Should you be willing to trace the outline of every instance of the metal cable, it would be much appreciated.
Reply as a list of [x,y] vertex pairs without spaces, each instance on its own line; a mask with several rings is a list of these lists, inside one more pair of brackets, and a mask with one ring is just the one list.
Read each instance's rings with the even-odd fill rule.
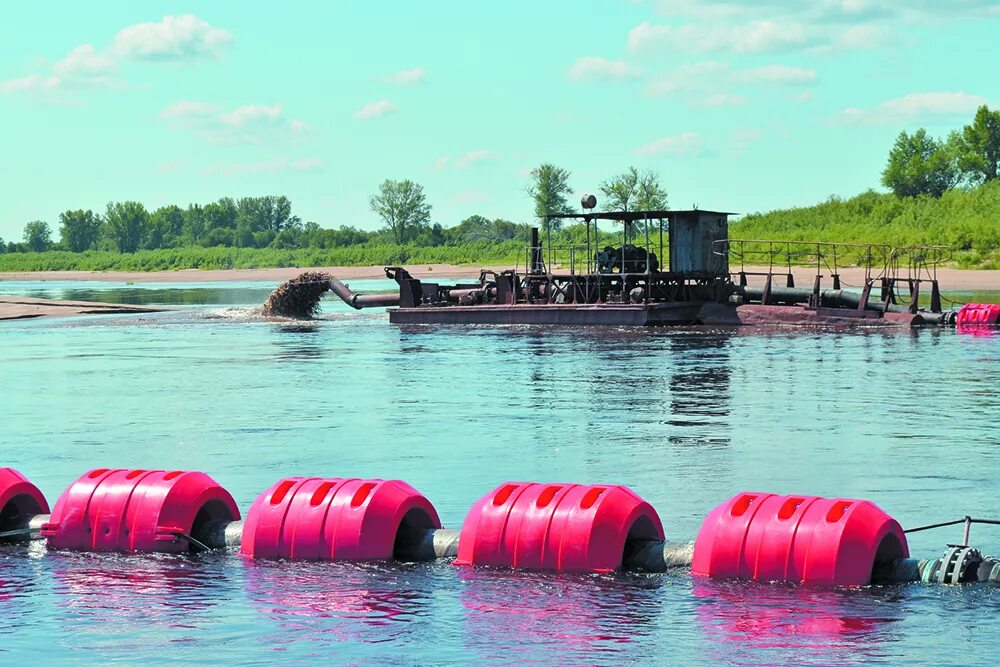
[[994,525],[1000,525],[1000,520],[988,519],[980,519],[968,517],[963,518],[951,521],[926,525],[903,530],[904,533],[910,533],[919,532],[931,529],[969,523],[976,523]]

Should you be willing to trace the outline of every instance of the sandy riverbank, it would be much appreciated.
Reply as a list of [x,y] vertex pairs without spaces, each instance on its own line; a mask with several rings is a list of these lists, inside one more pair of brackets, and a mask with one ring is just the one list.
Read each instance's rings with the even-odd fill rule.
[[65,301],[23,297],[0,296],[0,320],[27,319],[94,314],[128,314],[158,312],[169,309],[156,307],[77,301]]
[[[383,266],[357,267],[272,268],[260,269],[206,270],[188,270],[153,272],[104,272],[70,271],[16,272],[0,273],[0,281],[100,281],[146,283],[218,282],[239,281],[259,281],[279,283],[294,277],[307,270],[328,272],[342,280],[383,278]],[[966,270],[943,268],[938,270],[938,278],[942,289],[950,291],[977,291],[1000,290],[1000,270]],[[482,267],[497,271],[506,270],[510,266],[465,266],[448,264],[408,265],[407,270],[418,279],[476,277]],[[864,273],[861,268],[845,268],[840,271],[844,286],[858,286],[863,283]],[[793,267],[796,286],[811,287],[815,270],[807,267]],[[833,286],[829,274],[825,271],[823,285],[827,288]],[[760,277],[750,279],[754,283],[760,281]]]

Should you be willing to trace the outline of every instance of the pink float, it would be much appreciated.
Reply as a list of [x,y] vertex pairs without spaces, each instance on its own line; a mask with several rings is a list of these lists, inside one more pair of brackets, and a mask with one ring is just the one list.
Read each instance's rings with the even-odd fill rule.
[[21,528],[32,516],[49,513],[48,503],[38,488],[19,472],[11,467],[0,468],[0,532]]
[[407,483],[400,481],[295,477],[280,480],[256,499],[248,513],[242,533],[241,549],[243,554],[256,558],[280,558],[310,560],[386,560],[392,558],[397,539],[406,539],[421,531],[441,527],[437,512],[428,500]]
[[865,500],[831,499],[809,496],[782,496],[760,493],[741,493],[714,509],[705,519],[696,540],[692,568],[692,574],[720,578],[745,578],[760,581],[782,581],[807,584],[852,586],[869,584],[875,560],[907,558],[909,554],[906,538],[898,523],[874,504]]
[[652,507],[627,487],[610,485],[546,484],[509,482],[498,487],[478,501],[469,512],[462,528],[455,565],[484,565],[565,572],[604,572],[621,567],[626,542],[630,540],[664,540],[664,534],[660,519]]
[[997,325],[1000,321],[1000,304],[965,304],[958,312],[956,316],[956,326]]
[[91,551],[150,552],[187,552],[193,545],[188,538],[209,522],[239,520],[240,513],[231,495],[206,474],[198,472],[151,470],[97,469],[85,474],[64,491],[57,501],[49,521],[42,526],[41,532],[50,547]]

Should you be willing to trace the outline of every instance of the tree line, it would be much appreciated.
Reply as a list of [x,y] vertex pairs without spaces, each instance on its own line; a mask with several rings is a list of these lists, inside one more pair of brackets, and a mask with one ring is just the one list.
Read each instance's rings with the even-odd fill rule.
[[993,111],[984,105],[979,107],[971,123],[941,139],[933,137],[922,127],[912,134],[903,131],[899,134],[889,154],[887,163],[882,173],[882,183],[900,197],[928,196],[939,197],[945,192],[958,187],[980,185],[997,179],[1000,174],[1000,111]]
[[[285,196],[223,198],[207,204],[167,205],[151,211],[137,201],[109,202],[103,214],[81,209],[65,211],[59,215],[56,231],[47,221],[35,220],[25,225],[22,242],[0,240],[0,252],[42,252],[53,250],[80,252],[95,250],[133,253],[137,251],[191,247],[225,247],[286,249],[307,248],[330,248],[375,243],[429,246],[458,245],[481,242],[527,241],[532,224],[473,215],[448,228],[432,221],[432,208],[421,185],[412,181],[386,179],[369,198],[369,206],[384,226],[371,232],[347,225],[327,229],[314,222],[304,222],[292,211],[292,202]],[[655,172],[631,168],[602,182],[599,189],[605,195],[602,210],[667,209],[667,194]],[[547,162],[531,171],[527,192],[534,204],[534,213],[551,232],[561,230],[561,220],[548,220],[546,216],[580,211],[571,201],[570,172]]]

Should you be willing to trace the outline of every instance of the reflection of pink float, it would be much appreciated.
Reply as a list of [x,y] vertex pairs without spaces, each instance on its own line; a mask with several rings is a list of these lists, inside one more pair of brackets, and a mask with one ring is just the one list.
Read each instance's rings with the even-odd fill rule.
[[789,655],[794,655],[793,662],[808,664],[810,651],[822,660],[819,664],[838,664],[842,658],[852,665],[860,653],[876,650],[874,645],[883,638],[886,610],[878,604],[878,599],[863,591],[848,592],[826,588],[793,587],[780,585],[764,586],[733,581],[721,581],[694,577],[691,594],[698,600],[695,613],[704,636],[716,646],[705,651],[708,656],[721,662],[732,660],[734,653],[774,649],[780,651],[771,663],[758,657],[755,661],[759,664],[789,664]]
[[869,501],[751,493],[741,493],[719,506],[705,519],[696,541],[692,569],[693,574],[722,578],[746,578],[758,581],[780,581],[826,585],[868,585],[876,560],[908,558],[907,541],[899,524]]

